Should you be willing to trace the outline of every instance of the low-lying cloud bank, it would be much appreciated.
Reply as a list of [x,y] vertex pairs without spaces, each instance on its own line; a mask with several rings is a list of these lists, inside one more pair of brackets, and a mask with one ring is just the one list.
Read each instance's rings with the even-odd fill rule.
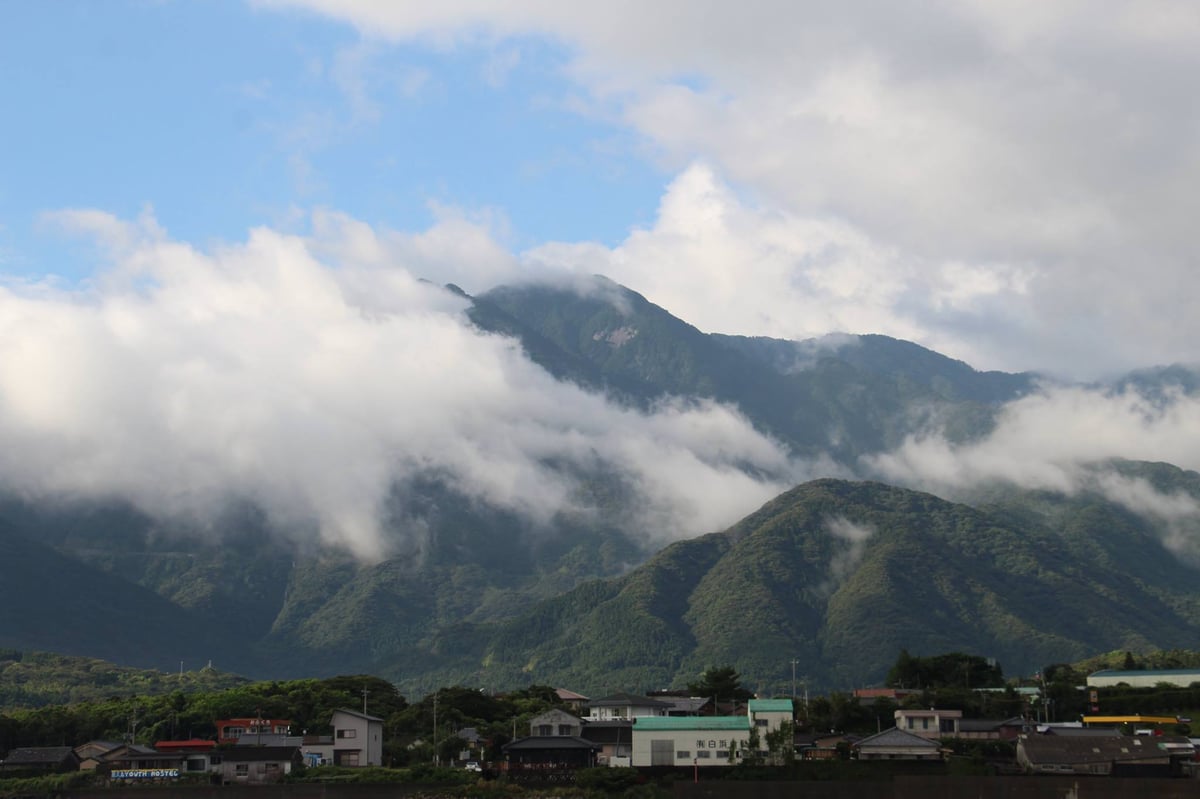
[[[149,217],[132,224],[93,210],[55,214],[54,222],[96,237],[112,264],[83,289],[29,283],[0,288],[0,485],[34,496],[123,497],[155,515],[208,518],[231,500],[254,502],[284,534],[319,538],[370,559],[387,555],[389,543],[378,519],[391,486],[408,477],[432,471],[448,475],[466,495],[543,521],[572,505],[573,485],[552,463],[611,468],[629,475],[645,496],[647,537],[661,541],[725,526],[805,476],[777,444],[758,433],[735,409],[712,403],[665,402],[648,414],[631,411],[554,379],[530,361],[512,340],[482,333],[466,321],[466,300],[421,279],[433,260],[446,257],[445,226],[371,251],[376,240],[344,219],[316,223],[312,239],[257,228],[245,242],[204,250],[170,239]],[[462,261],[504,259],[485,240],[455,239]]]
[[1047,386],[1037,393],[1006,405],[991,436],[977,442],[957,446],[938,434],[913,436],[895,451],[868,459],[865,465],[883,479],[948,495],[999,481],[1030,489],[1047,489],[1072,495],[1093,490],[1134,512],[1161,522],[1167,546],[1179,554],[1200,555],[1200,497],[1181,491],[1162,492],[1145,479],[1124,474],[1111,462],[1115,459],[1165,462],[1188,470],[1200,470],[1200,397],[1175,390],[1150,398],[1133,389],[1115,391],[1093,388]]

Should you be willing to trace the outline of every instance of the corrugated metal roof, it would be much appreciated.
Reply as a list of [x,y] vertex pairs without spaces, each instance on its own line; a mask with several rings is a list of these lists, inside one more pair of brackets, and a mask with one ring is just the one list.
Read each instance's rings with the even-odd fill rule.
[[751,712],[791,712],[793,709],[793,704],[791,699],[751,699],[748,704]]
[[1125,676],[1134,677],[1196,675],[1200,678],[1200,669],[1185,669],[1133,670],[1106,669],[1094,672],[1090,676],[1118,677]]
[[634,730],[749,730],[749,718],[741,716],[710,716],[708,717],[640,717],[635,720]]

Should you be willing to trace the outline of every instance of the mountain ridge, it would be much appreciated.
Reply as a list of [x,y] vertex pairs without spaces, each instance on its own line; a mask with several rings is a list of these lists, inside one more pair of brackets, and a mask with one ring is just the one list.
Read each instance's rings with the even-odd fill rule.
[[[180,658],[160,651],[202,641],[222,667],[277,677],[367,671],[398,678],[413,689],[445,682],[498,686],[550,680],[611,690],[684,684],[708,666],[732,662],[761,685],[779,685],[784,665],[799,657],[813,684],[841,686],[874,679],[902,646],[922,654],[963,648],[998,656],[1020,669],[1109,649],[1186,646],[1196,634],[1195,568],[1185,545],[1169,552],[1163,542],[1191,534],[1084,490],[1073,497],[1006,486],[979,487],[948,498],[865,480],[815,480],[790,489],[721,531],[702,530],[657,551],[638,524],[636,487],[626,475],[599,468],[574,472],[576,505],[539,524],[465,494],[445,474],[421,474],[393,487],[383,524],[395,553],[378,563],[361,563],[338,551],[284,546],[254,508],[233,508],[204,531],[150,518],[122,502],[48,502],[9,497],[0,502],[0,539],[35,547],[43,585],[70,574],[68,592],[81,607],[105,597],[142,597],[156,622],[145,629],[79,625],[68,601],[31,606],[40,630],[70,624],[79,654],[133,657],[148,665],[170,665]],[[504,286],[473,297],[454,287],[480,331],[510,337],[553,377],[599,392],[625,407],[650,409],[665,396],[726,403],[796,456],[829,456],[844,475],[866,478],[861,461],[933,428],[963,442],[988,434],[1004,404],[1036,389],[1037,375],[981,372],[923,347],[883,336],[836,336],[800,342],[705,333],[628,289],[601,278],[578,286]],[[1200,476],[1169,465],[1110,461],[1102,467],[1167,491],[1200,498]],[[45,641],[14,615],[0,644],[23,649]],[[0,583],[36,589],[9,561],[0,561]],[[180,628],[198,633],[176,645]],[[1145,575],[1164,574],[1157,588]]]

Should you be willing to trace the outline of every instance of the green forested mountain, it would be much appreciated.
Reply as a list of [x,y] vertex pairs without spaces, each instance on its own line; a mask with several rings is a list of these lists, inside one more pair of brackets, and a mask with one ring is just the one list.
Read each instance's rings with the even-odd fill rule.
[[[0,647],[41,650],[105,658],[120,663],[172,669],[182,660],[195,667],[214,657],[230,659],[229,669],[256,670],[260,664],[247,648],[235,646],[236,633],[227,634],[221,621],[183,606],[152,590],[70,551],[53,548],[54,538],[44,534],[51,527],[36,523],[40,514],[6,502],[0,520]],[[81,532],[91,529],[88,519],[66,515]],[[227,628],[237,631],[238,622],[231,619]]]
[[[283,543],[255,508],[233,507],[203,526],[150,519],[125,504],[0,497],[0,646],[104,657],[118,663],[176,669],[180,660],[273,679],[363,671],[393,678],[407,695],[449,682],[493,688],[552,682],[587,691],[683,685],[708,666],[734,663],[747,680],[777,689],[790,681],[792,658],[809,683],[834,687],[877,680],[902,646],[917,655],[961,649],[999,658],[1009,674],[1105,650],[1196,647],[1196,554],[1180,519],[1155,522],[1085,492],[1072,498],[996,485],[947,500],[876,483],[821,481],[796,487],[723,533],[704,530],[655,554],[637,528],[637,492],[628,477],[599,467],[577,475],[573,508],[539,524],[460,493],[444,474],[424,474],[394,486],[384,525],[395,546],[386,561],[363,564],[338,551]],[[856,474],[861,456],[879,453],[932,426],[961,441],[987,433],[1003,404],[1033,389],[1034,376],[983,372],[910,343],[879,336],[837,336],[801,342],[705,334],[628,290],[599,278],[583,288],[503,287],[470,299],[470,316],[481,329],[514,337],[546,371],[635,407],[648,407],[666,395],[727,402],[799,457],[826,455],[843,474]],[[1162,491],[1200,497],[1197,476],[1165,464],[1107,464]],[[1186,391],[1178,369],[1129,378]]]
[[1093,496],[1071,499],[1041,495],[1037,511],[1015,497],[982,509],[949,502],[930,495],[880,484],[820,480],[784,494],[727,531],[673,544],[626,577],[583,586],[492,632],[481,662],[503,682],[529,673],[541,680],[580,685],[679,686],[713,664],[732,663],[750,680],[775,691],[789,684],[791,659],[813,684],[841,688],[880,681],[902,647],[915,654],[972,650],[998,659],[1010,675],[1032,671],[1045,663],[1076,660],[1100,650],[1121,648],[1139,651],[1193,646],[1200,634],[1200,573],[1168,552],[1154,526]]
[[791,446],[799,455],[827,454],[851,464],[858,455],[894,447],[908,435],[935,420],[956,437],[965,438],[988,431],[995,406],[1029,391],[1033,376],[982,372],[916,345],[882,336],[836,336],[801,342],[705,334],[632,291],[597,277],[589,291],[541,286],[502,287],[475,298],[471,316],[480,327],[518,337],[531,357],[557,377],[610,393],[630,403],[645,404],[666,395],[711,398],[735,404],[762,430]]

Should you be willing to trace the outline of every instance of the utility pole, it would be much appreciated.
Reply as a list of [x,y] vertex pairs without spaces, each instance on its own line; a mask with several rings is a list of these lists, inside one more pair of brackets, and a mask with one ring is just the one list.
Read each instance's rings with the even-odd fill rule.
[[368,689],[364,686],[362,690],[363,700],[363,714],[367,716],[367,701]]
[[797,698],[796,685],[796,668],[798,663],[798,659],[794,658],[791,660],[792,672],[792,688],[791,695],[793,699]]
[[438,728],[437,721],[437,707],[438,695],[436,690],[435,692],[433,702],[433,743],[434,751],[433,760],[435,767],[439,762],[439,756],[437,744],[437,732]]

